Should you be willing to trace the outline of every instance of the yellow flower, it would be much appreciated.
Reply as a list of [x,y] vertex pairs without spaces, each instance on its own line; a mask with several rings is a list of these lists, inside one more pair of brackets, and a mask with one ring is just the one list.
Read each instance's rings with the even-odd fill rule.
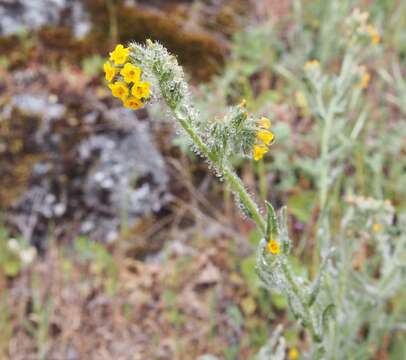
[[382,231],[383,227],[380,223],[374,223],[372,227],[372,229],[374,233],[378,233]]
[[104,63],[104,65],[105,79],[109,82],[111,82],[114,77],[116,73],[116,69],[113,67],[109,61],[108,61]]
[[268,152],[268,148],[267,147],[263,145],[259,145],[255,144],[253,148],[253,152],[254,160],[257,161],[263,158],[264,155]]
[[308,105],[306,97],[301,91],[296,91],[295,94],[295,98],[297,106],[303,109],[307,109],[308,107]]
[[376,45],[377,44],[380,42],[380,36],[378,32],[373,25],[368,25],[366,29],[368,33],[371,38],[371,42]]
[[271,126],[271,122],[268,118],[264,117],[263,117],[259,120],[258,121],[258,125],[263,128],[265,129],[269,129]]
[[113,60],[116,65],[120,65],[125,63],[127,59],[129,54],[129,50],[128,48],[124,48],[124,46],[120,44],[118,44],[115,48],[113,52],[110,52],[110,59],[112,62]]
[[111,89],[112,93],[112,95],[119,98],[123,101],[128,97],[129,91],[126,83],[119,81],[116,82],[112,84],[109,84],[109,88]]
[[267,249],[270,253],[275,254],[275,255],[280,254],[281,251],[280,246],[276,240],[270,239],[267,245]]
[[269,145],[270,143],[274,138],[274,134],[271,132],[267,130],[260,130],[258,131],[257,132],[257,138],[259,138],[265,145]]
[[292,347],[289,352],[288,354],[289,360],[297,360],[299,358],[299,354],[298,350],[294,347]]
[[254,153],[254,160],[258,160],[262,159],[266,152],[269,150],[267,146],[271,143],[274,138],[274,134],[268,130],[271,126],[271,121],[267,118],[263,117],[257,121],[257,125],[261,128],[256,132],[257,143],[255,144],[253,149]]
[[143,105],[142,101],[140,99],[133,97],[129,98],[128,97],[125,101],[124,99],[124,106],[133,110],[136,110],[142,107]]
[[360,82],[356,84],[356,87],[362,89],[366,89],[368,87],[371,76],[368,72],[364,72],[362,75]]
[[240,107],[241,107],[245,108],[247,104],[247,103],[246,99],[242,99],[238,105]]
[[305,71],[309,71],[318,70],[320,68],[320,64],[318,60],[310,60],[305,63],[304,68]]
[[132,88],[131,92],[133,96],[140,99],[143,98],[148,98],[150,95],[150,83],[148,82],[141,82],[139,83],[134,85]]
[[136,83],[140,81],[141,69],[138,67],[132,64],[128,63],[127,62],[121,70],[120,73],[123,77],[125,82],[127,83],[131,83],[132,82]]

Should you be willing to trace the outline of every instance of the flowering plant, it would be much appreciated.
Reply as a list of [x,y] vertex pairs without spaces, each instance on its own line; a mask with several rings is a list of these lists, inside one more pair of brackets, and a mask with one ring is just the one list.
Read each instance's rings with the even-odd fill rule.
[[[294,316],[308,331],[312,345],[309,359],[328,359],[328,352],[337,355],[344,340],[340,335],[340,327],[349,325],[345,319],[348,314],[346,306],[354,301],[353,292],[348,290],[346,276],[360,277],[349,268],[348,262],[357,251],[356,247],[349,247],[344,240],[336,250],[329,241],[328,202],[332,162],[340,159],[332,149],[332,145],[342,147],[343,151],[349,147],[348,142],[343,143],[343,137],[338,134],[349,127],[342,114],[350,102],[353,91],[358,93],[368,86],[371,77],[361,64],[362,54],[358,40],[367,36],[373,44],[379,43],[379,33],[364,21],[364,17],[358,21],[355,13],[352,24],[358,31],[351,39],[353,46],[345,57],[338,76],[328,76],[323,73],[319,60],[310,60],[304,67],[306,85],[304,102],[308,103],[321,125],[321,148],[319,192],[320,196],[320,212],[319,231],[317,235],[318,244],[315,248],[320,261],[313,280],[296,274],[291,267],[291,253],[292,245],[288,231],[286,206],[276,212],[270,203],[265,202],[265,212],[261,210],[234,170],[230,160],[236,153],[259,162],[266,154],[275,137],[271,129],[271,121],[264,117],[257,119],[247,112],[245,101],[230,108],[223,119],[214,121],[204,120],[195,109],[183,72],[176,59],[159,43],[148,41],[145,46],[135,43],[130,44],[127,48],[118,44],[104,68],[106,77],[113,95],[121,99],[127,108],[138,109],[152,100],[162,100],[167,106],[179,129],[195,152],[203,157],[217,176],[229,186],[243,212],[256,223],[262,237],[257,250],[257,272],[265,285],[285,295]],[[390,227],[390,214],[380,213],[373,225],[368,223],[369,218],[362,214],[362,206],[352,206],[349,215],[342,220],[342,237],[349,231],[354,236],[353,223],[372,229],[375,234],[383,232],[383,223]],[[397,263],[382,281],[391,289],[399,287],[399,275],[401,271],[399,252],[385,246],[379,246],[387,258]],[[351,132],[352,140],[356,139],[363,125],[364,118],[360,116]],[[347,356],[354,347],[347,346]],[[291,355],[297,358],[298,354],[296,349]],[[382,266],[389,266],[390,261],[386,260]],[[358,330],[362,325],[361,321],[356,324]],[[368,312],[368,302],[363,308]],[[400,243],[404,245],[406,237]]]
[[[232,190],[245,214],[255,222],[262,234],[263,239],[259,245],[257,263],[259,276],[271,288],[276,288],[287,296],[294,314],[309,330],[314,340],[320,343],[322,335],[318,324],[326,321],[331,312],[331,304],[326,305],[317,316],[310,309],[316,299],[320,288],[321,276],[307,288],[300,283],[290,267],[288,255],[291,248],[291,243],[288,235],[286,219],[286,208],[282,208],[278,216],[270,203],[266,203],[267,215],[265,220],[256,203],[232,168],[229,159],[237,151],[256,160],[262,159],[274,139],[274,134],[270,131],[271,121],[264,117],[258,120],[249,115],[243,102],[231,109],[221,122],[209,123],[201,123],[193,107],[191,97],[181,68],[174,57],[160,44],[148,41],[146,46],[131,44],[128,49],[119,44],[111,54],[111,58],[118,66],[130,58],[131,63],[126,63],[120,73],[129,65],[139,74],[141,70],[148,81],[145,86],[151,87],[155,97],[163,99],[184,133],[189,139],[193,148],[204,157],[216,174],[223,179]],[[113,95],[119,97],[125,105],[137,82],[132,85],[124,80],[110,85]],[[106,63],[106,79],[111,81],[110,64]]]

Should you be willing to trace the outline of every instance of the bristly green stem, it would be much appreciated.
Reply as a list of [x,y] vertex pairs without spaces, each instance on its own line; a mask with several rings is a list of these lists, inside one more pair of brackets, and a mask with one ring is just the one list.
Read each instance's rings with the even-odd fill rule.
[[239,178],[232,170],[227,167],[226,166],[223,170],[224,176],[231,188],[238,193],[240,201],[242,202],[262,232],[265,233],[266,228],[266,224],[255,203],[250,196]]
[[227,166],[221,166],[215,156],[211,154],[208,148],[201,138],[190,124],[189,119],[186,118],[176,110],[171,109],[174,115],[181,125],[191,138],[194,144],[198,147],[202,154],[221,170],[222,174],[230,187],[238,195],[240,200],[252,218],[263,233],[265,233],[266,228],[266,224],[255,203],[236,174]]

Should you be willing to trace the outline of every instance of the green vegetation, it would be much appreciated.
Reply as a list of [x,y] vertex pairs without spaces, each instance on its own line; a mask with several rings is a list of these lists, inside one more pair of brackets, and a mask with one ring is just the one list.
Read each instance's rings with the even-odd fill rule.
[[[167,117],[168,106],[174,122],[151,123],[173,172],[174,199],[164,214],[128,226],[126,208],[119,215],[122,228],[117,240],[105,245],[80,235],[69,242],[59,241],[49,228],[49,243],[40,255],[13,227],[0,226],[0,359],[22,358],[29,353],[36,359],[65,358],[68,353],[80,358],[189,359],[209,360],[384,359],[403,360],[406,356],[406,214],[406,19],[406,2],[393,0],[369,2],[350,0],[315,1],[297,0],[285,8],[270,9],[271,17],[233,34],[230,50],[220,74],[218,65],[225,60],[220,44],[204,34],[196,36],[170,30],[158,35],[160,29],[172,29],[172,20],[152,11],[124,13],[127,6],[95,1],[93,17],[102,18],[103,26],[82,41],[87,43],[105,37],[142,41],[146,37],[162,40],[164,47],[150,41],[146,47],[131,43],[132,61],[142,69],[158,107],[146,106],[152,120]],[[7,144],[1,158],[24,169],[11,168],[2,181],[19,189],[3,186],[0,197],[7,206],[28,186],[33,156],[11,150],[20,130],[7,120],[0,128]],[[257,162],[252,159],[263,117],[271,118],[275,140],[267,154]],[[94,80],[101,71],[104,57],[86,54],[78,65],[86,78]],[[217,73],[210,81],[188,89],[182,69],[164,48],[168,47],[197,78],[205,78]],[[0,57],[1,67],[10,72],[18,59]],[[35,41],[24,35],[26,54],[35,47]],[[176,120],[176,135],[169,146],[168,138]],[[40,36],[51,35],[53,29],[43,29]],[[117,23],[116,14],[126,21]],[[192,47],[182,46],[181,38]]]

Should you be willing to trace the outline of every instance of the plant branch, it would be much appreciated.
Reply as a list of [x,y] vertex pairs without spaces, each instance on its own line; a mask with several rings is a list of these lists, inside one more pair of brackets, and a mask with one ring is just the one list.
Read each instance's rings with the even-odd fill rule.
[[217,166],[222,173],[229,186],[238,196],[240,200],[252,218],[264,234],[265,233],[266,225],[264,220],[258,209],[257,205],[246,190],[239,177],[227,166],[220,167],[218,160],[209,150],[207,146],[193,128],[190,124],[189,119],[186,118],[176,110],[172,110],[175,117],[191,138],[195,145],[198,147],[202,154]]

